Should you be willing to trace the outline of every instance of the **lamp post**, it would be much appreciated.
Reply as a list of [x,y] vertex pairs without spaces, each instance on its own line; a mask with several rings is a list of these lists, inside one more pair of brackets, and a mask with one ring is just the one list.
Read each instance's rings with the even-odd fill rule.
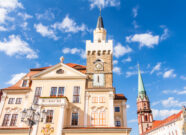
[[22,112],[22,116],[21,121],[26,123],[29,127],[29,135],[31,134],[31,130],[33,126],[34,125],[38,122],[41,121],[41,123],[46,116],[46,112],[44,109],[41,113],[39,112],[31,106],[30,108],[26,109],[25,108]]

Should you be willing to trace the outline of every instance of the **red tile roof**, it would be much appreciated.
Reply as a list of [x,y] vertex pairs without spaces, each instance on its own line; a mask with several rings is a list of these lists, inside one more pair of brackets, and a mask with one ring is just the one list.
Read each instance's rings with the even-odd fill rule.
[[115,100],[127,100],[127,98],[122,94],[115,94]]
[[153,121],[152,128],[148,129],[145,133],[142,134],[145,135],[147,133],[151,132],[151,131],[156,129],[162,127],[167,124],[173,122],[173,121],[178,119],[181,115],[183,111],[181,110],[179,113],[175,114],[172,115],[163,120],[157,120]]

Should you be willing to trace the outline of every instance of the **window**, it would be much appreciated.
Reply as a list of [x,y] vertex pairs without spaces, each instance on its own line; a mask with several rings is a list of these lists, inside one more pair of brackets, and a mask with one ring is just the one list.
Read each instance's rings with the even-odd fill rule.
[[16,126],[16,122],[17,120],[18,114],[12,114],[11,123],[10,121],[10,126]]
[[145,121],[148,121],[147,115],[145,115]]
[[50,96],[56,96],[57,91],[57,87],[52,87],[51,90]]
[[4,119],[2,125],[3,126],[8,126],[8,124],[10,120],[10,114],[6,114],[4,115]]
[[78,125],[78,113],[72,113],[72,124],[71,122],[72,126],[74,126]]
[[92,103],[105,103],[105,97],[101,97],[97,96],[99,97],[92,97]]
[[22,87],[26,87],[27,85],[27,80],[23,80]]
[[80,95],[79,96],[80,92],[80,87],[79,86],[75,86],[74,88],[73,95],[73,103],[79,103],[79,99]]
[[33,102],[34,104],[38,104],[38,101],[41,94],[42,87],[36,87],[34,98]]
[[96,112],[92,112],[91,123],[93,126],[105,126],[106,124],[106,117],[105,112],[98,110]]
[[64,87],[59,87],[58,90],[58,96],[64,96]]
[[16,100],[16,104],[21,104],[22,98],[17,98]]
[[115,112],[120,112],[120,107],[115,107]]
[[51,90],[50,96],[54,97],[59,96],[64,96],[64,89],[66,88],[62,87],[52,87]]
[[46,121],[46,123],[51,123],[53,119],[53,110],[47,110]]
[[8,104],[14,104],[14,102],[15,98],[9,98]]
[[116,127],[120,127],[121,126],[121,122],[117,120],[116,122],[115,120],[115,125]]

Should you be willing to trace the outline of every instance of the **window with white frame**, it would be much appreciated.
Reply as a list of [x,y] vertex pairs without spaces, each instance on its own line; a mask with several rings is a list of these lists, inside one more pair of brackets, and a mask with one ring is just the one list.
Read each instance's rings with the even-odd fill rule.
[[73,126],[77,126],[78,124],[78,112],[72,112],[72,118],[71,125]]
[[9,98],[8,104],[14,104],[15,98]]
[[11,121],[10,122],[10,126],[16,126],[17,118],[18,118],[18,114],[12,114]]
[[50,96],[54,97],[59,96],[57,97],[64,96],[64,92],[65,88],[63,87],[52,87],[51,89]]
[[42,88],[43,87],[36,87],[34,98],[33,102],[34,104],[38,104],[38,101],[41,94]]
[[4,117],[3,121],[2,126],[8,126],[9,122],[10,122],[10,118],[11,114],[5,114]]
[[47,110],[46,117],[46,123],[52,123],[53,119],[53,115],[54,111],[52,110]]
[[5,114],[4,117],[3,121],[2,126],[16,126],[17,118],[18,118],[18,114],[11,114],[13,115],[9,114]]
[[21,104],[22,98],[16,98],[16,104]]
[[73,95],[73,103],[79,103],[80,101],[80,87],[78,86],[74,86]]

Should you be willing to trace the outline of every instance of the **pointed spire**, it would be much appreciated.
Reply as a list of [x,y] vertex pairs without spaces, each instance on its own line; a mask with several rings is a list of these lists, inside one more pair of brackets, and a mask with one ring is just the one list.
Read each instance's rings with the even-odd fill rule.
[[100,28],[104,28],[103,19],[101,15],[101,7],[100,10],[100,16],[98,18],[97,24],[97,28],[102,29]]
[[143,82],[140,69],[139,64],[138,65],[138,97],[141,96],[142,98],[147,95],[146,94],[146,93]]

